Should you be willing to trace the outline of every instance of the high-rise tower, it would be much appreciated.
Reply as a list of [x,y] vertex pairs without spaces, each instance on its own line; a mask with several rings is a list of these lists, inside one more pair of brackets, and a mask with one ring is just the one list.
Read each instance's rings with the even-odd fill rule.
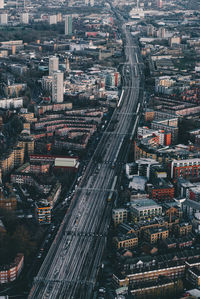
[[55,103],[62,103],[63,101],[63,96],[64,92],[63,87],[63,73],[60,71],[55,71],[57,72],[53,72],[53,76],[52,89],[52,101]]
[[72,16],[70,15],[66,15],[65,18],[65,35],[72,35]]
[[49,75],[52,76],[54,71],[58,71],[59,65],[59,58],[54,56],[52,57],[50,57],[49,60]]

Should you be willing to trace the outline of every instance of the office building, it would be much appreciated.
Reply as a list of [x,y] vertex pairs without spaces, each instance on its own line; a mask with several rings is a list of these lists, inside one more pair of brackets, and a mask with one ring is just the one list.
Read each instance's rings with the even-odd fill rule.
[[63,92],[64,94],[63,87],[63,73],[59,71],[53,73],[52,92],[52,101],[55,103],[62,103],[63,101]]
[[72,35],[72,16],[70,15],[66,15],[65,18],[65,35]]
[[49,76],[52,76],[53,74],[53,72],[58,71],[59,67],[59,58],[54,56],[52,57],[50,57],[49,60]]

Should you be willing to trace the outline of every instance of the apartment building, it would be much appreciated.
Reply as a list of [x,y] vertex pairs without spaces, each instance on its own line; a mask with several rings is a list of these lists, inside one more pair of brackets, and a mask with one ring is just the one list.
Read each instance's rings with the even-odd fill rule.
[[169,182],[161,178],[157,179],[156,179],[153,181],[151,186],[149,186],[149,194],[150,196],[153,200],[161,202],[162,201],[168,201],[173,199],[174,197],[174,186]]
[[[144,256],[128,258],[121,257],[118,261],[118,267],[117,271],[113,276],[113,281],[117,287],[129,286],[135,286],[135,284],[139,284],[144,282],[157,281],[160,276],[175,280],[181,278],[185,277],[187,270],[193,267],[200,268],[200,254],[198,249],[184,249],[181,251],[175,251],[177,252],[153,256]],[[164,240],[167,241],[168,239]]]
[[173,279],[183,278],[185,275],[185,270],[186,266],[184,261],[173,261],[170,263],[163,263],[163,265],[159,267],[155,265],[156,266],[151,266],[144,268],[133,269],[130,274],[121,275],[113,274],[113,283],[119,287],[127,286],[137,284],[141,282],[148,281],[153,281],[157,280],[160,276],[164,276]]
[[113,209],[112,212],[112,217],[114,225],[115,226],[116,226],[121,223],[123,223],[127,221],[128,213],[127,209],[122,209],[122,208],[120,209]]
[[21,97],[17,97],[15,98],[4,98],[0,99],[0,108],[5,109],[15,109],[23,107],[23,98]]
[[19,139],[18,145],[19,147],[24,149],[24,153],[27,152],[28,156],[34,153],[35,143],[35,141],[33,137],[29,136],[20,136]]
[[193,159],[177,160],[173,160],[171,163],[171,178],[175,180],[179,178],[184,178],[189,179],[196,178],[200,177],[200,160],[199,158],[195,158]]
[[0,15],[0,25],[7,25],[8,23],[8,14],[4,13],[3,13],[1,14]]
[[132,219],[137,221],[146,219],[150,219],[156,216],[161,216],[162,214],[162,207],[159,205],[154,201],[150,199],[145,198],[145,199],[134,200],[130,205],[130,211]]
[[176,225],[176,233],[180,236],[184,236],[190,234],[192,231],[192,224],[188,222],[183,222]]
[[168,228],[164,227],[159,227],[161,228],[151,228],[145,231],[144,233],[144,237],[147,241],[151,243],[151,244],[156,243],[160,240],[164,240],[168,238],[169,234],[169,232]]
[[63,73],[59,71],[54,71],[53,73],[52,90],[52,102],[57,103],[62,103],[64,98],[63,96],[64,92],[63,85]]
[[198,288],[200,285],[200,271],[197,267],[193,267],[187,271],[186,276],[186,280],[194,286]]
[[138,237],[133,233],[129,233],[131,234],[123,235],[119,235],[113,239],[115,245],[118,249],[123,248],[130,249],[136,247],[138,244]]
[[62,111],[71,110],[72,108],[72,103],[70,102],[66,103],[59,103],[39,105],[37,108],[37,111],[38,115],[41,115],[48,111],[54,112],[57,111]]
[[151,128],[155,130],[163,130],[171,134],[171,142],[172,144],[176,144],[178,139],[178,130],[179,130],[176,124],[177,120],[178,119],[172,119],[170,120],[157,120],[152,122],[151,124]]
[[17,206],[17,201],[14,191],[13,193],[12,185],[8,184],[4,185],[6,186],[0,188],[0,207],[1,209],[12,210],[16,210]]
[[13,281],[17,279],[21,272],[23,268],[24,264],[24,255],[21,253],[19,253],[14,260],[14,262],[10,264],[5,266],[1,266],[0,269],[0,284],[8,283]]
[[52,92],[52,87],[53,77],[51,76],[43,76],[42,79],[41,83],[42,85],[42,89],[45,91],[49,92],[50,95]]
[[50,224],[51,222],[51,207],[48,201],[41,201],[37,203],[35,203],[35,212],[36,218],[39,224],[41,225],[46,224]]
[[72,35],[72,15],[66,15],[65,18],[65,35]]
[[29,13],[25,12],[24,12],[20,14],[20,22],[23,24],[28,24],[29,22]]
[[14,148],[10,152],[6,154],[2,157],[1,156],[0,163],[0,167],[2,171],[2,174],[5,175],[7,174],[15,167],[22,165],[24,161],[24,148],[18,146]]
[[48,18],[49,25],[57,24],[57,15],[49,15]]
[[59,69],[59,58],[55,56],[51,57],[49,59],[49,76],[53,76],[53,73],[58,71]]

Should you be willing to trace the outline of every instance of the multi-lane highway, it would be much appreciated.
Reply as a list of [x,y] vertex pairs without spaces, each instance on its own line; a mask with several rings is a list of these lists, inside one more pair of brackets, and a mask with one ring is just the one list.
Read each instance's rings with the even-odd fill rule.
[[[124,90],[122,100],[118,108],[114,111],[112,118],[117,120],[115,130],[109,132],[109,124],[102,137],[79,185],[72,201],[69,209],[62,223],[54,241],[41,267],[37,276],[34,280],[28,299],[67,298],[91,298],[95,284],[98,270],[101,264],[102,255],[106,244],[107,233],[111,217],[111,213],[112,205],[107,201],[115,176],[120,174],[122,165],[118,162],[124,162],[126,158],[127,148],[130,143],[130,139],[134,137],[135,132],[139,118],[140,110],[139,102],[142,101],[140,83],[141,73],[140,60],[140,52],[136,42],[132,38],[131,34],[127,31],[125,26],[123,26],[126,42],[125,48],[126,60],[126,64],[124,64]],[[95,159],[99,154],[103,155],[103,160],[101,164],[95,163]]]

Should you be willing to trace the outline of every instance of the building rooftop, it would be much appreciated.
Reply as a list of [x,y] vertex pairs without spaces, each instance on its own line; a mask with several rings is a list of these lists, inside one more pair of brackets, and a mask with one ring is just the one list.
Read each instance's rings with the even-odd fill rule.
[[193,267],[189,269],[191,270],[190,271],[198,276],[200,276],[200,271],[197,267]]
[[119,234],[117,237],[118,241],[124,241],[129,240],[135,238],[139,238],[135,235],[137,234],[132,233],[130,234]]
[[168,231],[168,228],[164,227],[160,227],[158,228],[149,228],[150,235],[151,234],[162,232]]
[[153,200],[146,198],[144,199],[138,199],[137,201],[137,199],[130,203],[131,208],[140,209],[152,207],[152,208],[155,207],[157,208],[162,206],[159,205]]

